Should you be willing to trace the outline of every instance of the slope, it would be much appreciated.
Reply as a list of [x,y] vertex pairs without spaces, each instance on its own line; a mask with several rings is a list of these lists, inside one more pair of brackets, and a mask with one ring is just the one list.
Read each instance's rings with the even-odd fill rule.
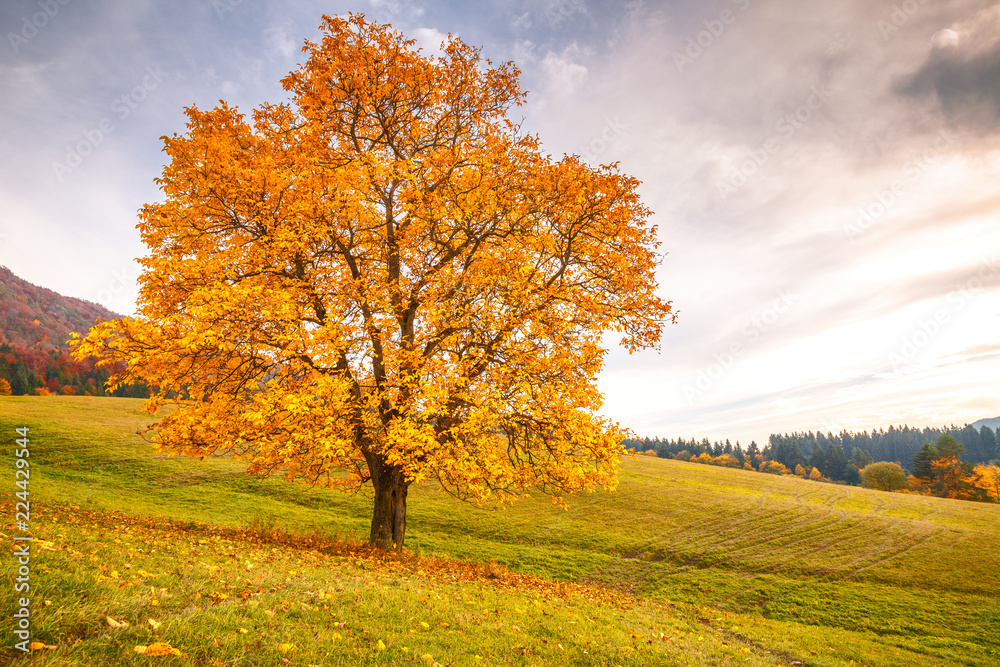
[[[457,580],[447,590],[418,573],[439,558],[498,564],[517,574],[579,585],[574,610],[522,637],[525,624],[501,611],[534,605],[532,587],[503,589],[514,596],[490,611],[504,626],[462,627],[461,641],[448,635],[462,612],[448,605],[451,627],[442,628],[427,653],[443,664],[474,664],[465,660],[479,653],[491,664],[574,664],[551,645],[572,646],[582,664],[593,654],[597,624],[578,637],[571,628],[599,615],[615,628],[607,642],[630,641],[604,649],[595,664],[645,664],[846,664],[883,665],[996,664],[1000,659],[1000,609],[997,604],[1000,563],[1000,506],[871,491],[643,457],[627,460],[619,492],[575,497],[567,513],[535,494],[502,513],[460,504],[428,487],[411,495],[408,546],[415,560],[399,573],[362,563],[373,579],[370,596],[390,596],[392,607],[410,610],[402,621],[382,606],[351,607],[370,628],[399,627],[389,645],[415,647],[399,638],[423,628],[414,612],[438,596],[459,599],[470,585],[493,590],[494,576]],[[150,603],[149,585],[187,591],[169,616],[179,629],[181,619],[204,619],[210,643],[219,604],[198,604],[192,596],[213,593],[214,573],[228,586],[241,587],[243,572],[202,570],[188,549],[215,555],[252,549],[246,527],[272,525],[294,533],[320,535],[324,544],[361,538],[367,530],[371,501],[275,480],[248,479],[236,462],[224,457],[201,461],[159,457],[134,433],[149,420],[138,401],[78,397],[0,398],[0,431],[13,435],[14,426],[31,427],[33,500],[46,512],[78,517],[54,525],[38,520],[60,555],[68,548],[110,563],[121,543],[134,538],[104,527],[167,518],[191,533],[184,548],[158,562],[178,577],[171,587],[117,572],[141,585],[118,613],[142,624]],[[310,591],[333,591],[342,610],[351,598],[337,593],[356,573],[337,564],[360,560],[331,546],[299,588],[289,562],[262,564],[269,590],[288,577],[297,595],[289,611]],[[370,643],[339,653],[319,618],[301,610],[288,635],[313,631],[327,656],[311,664],[349,664],[348,653],[361,664],[395,664]],[[64,606],[56,618],[39,611],[39,628],[60,628],[58,619],[97,613],[92,601]],[[260,600],[260,611],[242,599],[227,613],[259,615],[291,599],[276,589]],[[120,649],[125,641],[90,621],[82,644]],[[190,546],[233,529],[224,548]],[[78,573],[61,577],[57,588],[85,587]],[[682,626],[686,643],[665,663],[665,645],[679,641]],[[299,547],[269,545],[293,559],[305,557]],[[179,640],[189,653],[197,638],[178,631]],[[71,521],[91,523],[86,532],[66,532]],[[127,592],[129,585],[100,579],[101,585]],[[610,590],[623,597],[628,613],[614,605]],[[516,644],[530,653],[509,653]],[[137,562],[154,555],[136,553]]]

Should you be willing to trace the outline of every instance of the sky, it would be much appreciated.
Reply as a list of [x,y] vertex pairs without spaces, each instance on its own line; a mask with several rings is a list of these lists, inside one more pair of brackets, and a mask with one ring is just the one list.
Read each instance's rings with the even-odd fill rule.
[[1000,416],[1000,3],[981,0],[841,0],[825,3],[784,0],[611,1],[579,0],[390,1],[150,0],[4,0],[0,9],[0,263],[35,284],[131,315],[135,310],[137,258],[146,253],[135,226],[141,205],[162,199],[155,182],[164,165],[161,136],[184,132],[184,106],[210,109],[223,100],[244,110],[286,99],[279,80],[302,61],[302,41],[316,38],[321,15],[353,12],[394,26],[430,52],[451,32],[496,63],[514,61],[529,99],[518,117],[552,155],[578,154],[593,165],[618,161],[622,172],[636,177],[666,256],[657,273],[660,296],[672,302],[679,319],[666,327],[659,348],[630,355],[608,339],[609,352],[598,382],[606,400],[602,413],[641,436],[763,442],[775,432],[862,430],[901,424],[938,426]]

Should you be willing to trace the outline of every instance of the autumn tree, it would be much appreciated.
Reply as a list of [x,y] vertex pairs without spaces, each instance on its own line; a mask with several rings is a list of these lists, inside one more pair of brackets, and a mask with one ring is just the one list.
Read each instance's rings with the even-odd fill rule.
[[492,65],[474,48],[449,36],[441,56],[428,56],[390,27],[350,18],[323,17],[321,41],[305,43],[306,62],[282,80],[290,101],[259,106],[249,119],[224,102],[210,111],[187,107],[187,133],[163,138],[168,161],[159,180],[164,201],[143,206],[138,227],[146,245],[137,316],[100,324],[74,348],[78,359],[91,354],[126,366],[111,378],[111,386],[145,380],[154,390],[147,407],[157,415],[154,440],[162,450],[197,457],[230,452],[246,461],[249,474],[285,473],[287,478],[350,491],[370,486],[374,497],[370,541],[381,547],[404,545],[408,488],[430,479],[458,498],[504,504],[534,486],[554,496],[616,484],[625,430],[597,414],[603,400],[595,384],[604,359],[603,335],[614,331],[629,352],[656,346],[672,308],[655,294],[656,235],[637,193],[638,182],[611,165],[591,167],[574,155],[555,159],[544,153],[536,136],[524,134],[507,113],[525,100],[514,64]]
[[866,488],[888,491],[895,491],[907,488],[908,484],[906,473],[900,465],[895,462],[882,462],[870,463],[858,472],[862,485]]
[[976,465],[973,470],[973,484],[982,491],[985,498],[996,502],[1000,502],[1000,466],[992,465]]

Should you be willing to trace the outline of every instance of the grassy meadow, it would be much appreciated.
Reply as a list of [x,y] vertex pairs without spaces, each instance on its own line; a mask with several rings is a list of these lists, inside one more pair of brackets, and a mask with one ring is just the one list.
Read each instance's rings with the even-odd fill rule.
[[[360,545],[370,527],[370,497],[319,490],[277,479],[251,479],[228,457],[197,460],[159,456],[136,434],[151,420],[137,399],[54,397],[0,397],[0,429],[6,445],[0,458],[5,539],[20,534],[14,527],[14,428],[30,427],[33,639],[52,647],[24,655],[12,649],[15,559],[2,561],[9,591],[0,596],[4,643],[0,663],[43,665],[396,665],[916,665],[1000,665],[1000,506],[882,492],[641,456],[625,459],[619,490],[573,497],[568,512],[536,494],[501,512],[462,504],[426,485],[410,490],[406,554],[380,555]],[[156,657],[135,649],[165,642],[181,654]]]

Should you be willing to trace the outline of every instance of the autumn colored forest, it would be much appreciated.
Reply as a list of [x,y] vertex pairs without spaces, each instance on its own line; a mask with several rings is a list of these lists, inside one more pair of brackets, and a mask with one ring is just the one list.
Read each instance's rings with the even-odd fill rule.
[[0,395],[43,395],[48,394],[146,397],[149,391],[139,384],[120,388],[112,392],[106,390],[105,384],[115,368],[97,368],[93,357],[77,361],[72,357],[67,343],[72,333],[85,333],[97,321],[118,318],[117,314],[91,302],[61,295],[51,290],[36,286],[16,276],[8,268],[0,266],[0,384]]

